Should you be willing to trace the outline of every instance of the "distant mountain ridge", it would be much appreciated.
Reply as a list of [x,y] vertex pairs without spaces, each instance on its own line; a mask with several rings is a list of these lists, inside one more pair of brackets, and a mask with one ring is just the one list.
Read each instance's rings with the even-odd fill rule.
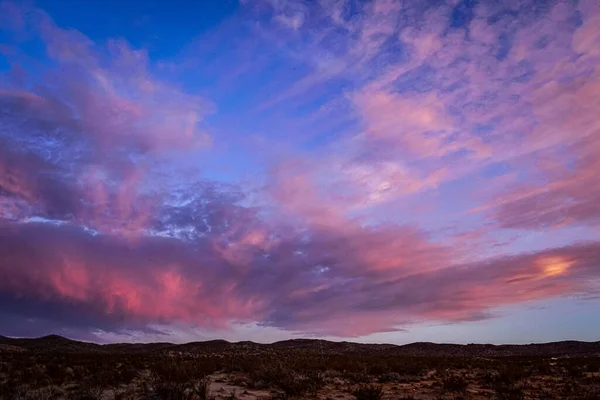
[[157,354],[197,354],[242,353],[289,351],[304,351],[328,354],[358,353],[367,354],[379,354],[403,356],[475,357],[538,356],[600,356],[600,341],[594,342],[568,341],[535,344],[517,345],[469,344],[442,344],[427,342],[418,342],[404,345],[382,344],[366,344],[342,341],[338,342],[316,339],[294,339],[265,344],[248,341],[236,342],[229,342],[225,340],[213,340],[180,344],[166,343],[132,343],[98,344],[73,340],[57,335],[51,335],[38,338],[11,338],[0,335],[0,352],[21,352],[26,351],[61,352],[126,353]]

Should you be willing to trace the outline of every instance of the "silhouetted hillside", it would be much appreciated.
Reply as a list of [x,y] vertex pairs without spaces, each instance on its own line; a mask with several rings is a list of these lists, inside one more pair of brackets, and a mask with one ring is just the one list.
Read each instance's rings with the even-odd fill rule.
[[0,344],[13,346],[32,351],[47,351],[70,352],[93,352],[102,351],[102,346],[97,344],[77,341],[69,339],[56,335],[50,335],[38,338],[14,338],[0,337]]
[[163,343],[138,343],[134,344],[122,343],[102,345],[68,339],[57,335],[50,335],[39,338],[11,338],[0,336],[0,351],[80,352],[85,353],[136,353],[153,354],[176,353],[199,354],[234,353],[250,353],[290,351],[311,352],[327,354],[378,354],[406,356],[475,357],[540,356],[600,355],[600,342],[567,341],[537,344],[513,345],[470,344],[467,345],[421,342],[404,345],[380,344],[367,344],[348,342],[337,342],[314,339],[296,339],[281,341],[270,344],[263,344],[246,341],[233,343],[223,340],[214,340],[181,344]]

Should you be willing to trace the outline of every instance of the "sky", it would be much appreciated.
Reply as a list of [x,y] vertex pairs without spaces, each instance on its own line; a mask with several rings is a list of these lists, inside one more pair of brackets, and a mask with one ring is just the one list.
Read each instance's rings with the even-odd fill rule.
[[267,342],[300,337],[375,342],[531,343],[564,340],[600,340],[600,5],[599,1],[493,0],[302,0],[150,1],[0,0],[0,335],[32,337],[53,334],[95,342],[183,342],[218,338]]

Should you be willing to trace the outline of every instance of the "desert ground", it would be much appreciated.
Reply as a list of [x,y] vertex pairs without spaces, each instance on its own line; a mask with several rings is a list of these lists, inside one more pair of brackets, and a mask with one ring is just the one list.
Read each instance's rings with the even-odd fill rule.
[[114,399],[235,399],[246,400],[257,399],[388,400],[497,399],[559,399],[600,400],[600,343],[565,342],[541,345],[512,346],[415,344],[404,346],[341,343],[312,340],[294,340],[265,345],[250,342],[230,343],[223,341],[200,342],[177,345],[167,343],[99,345],[73,341],[55,335],[38,339],[0,339],[0,399],[75,399],[79,400]]

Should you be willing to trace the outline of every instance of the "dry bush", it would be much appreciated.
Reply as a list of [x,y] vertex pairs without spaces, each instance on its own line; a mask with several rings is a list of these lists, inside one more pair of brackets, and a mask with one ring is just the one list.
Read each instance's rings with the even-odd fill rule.
[[150,378],[149,385],[145,386],[145,392],[147,396],[162,400],[206,400],[208,395],[208,390],[209,382],[208,378],[204,378],[196,380],[184,380],[180,378],[173,380],[155,375]]
[[163,381],[159,381],[154,384],[153,389],[153,393],[156,398],[162,400],[178,400],[191,399],[190,388],[186,383]]
[[596,400],[600,399],[600,387],[595,387],[593,388],[581,388],[573,399],[578,398],[576,399],[583,400]]
[[69,399],[78,400],[101,400],[104,392],[104,389],[100,387],[86,386],[81,386],[73,392],[69,394]]
[[352,393],[357,400],[380,400],[383,395],[383,390],[380,386],[370,385],[364,385],[356,389]]
[[468,386],[468,382],[466,378],[462,375],[458,375],[450,374],[451,375],[446,375],[442,377],[442,387],[444,392],[460,393],[465,392]]
[[496,396],[498,400],[521,400],[525,398],[522,388],[515,386],[499,386],[495,388]]
[[137,398],[135,389],[132,387],[128,387],[124,389],[115,388],[113,394],[113,396],[114,400],[134,400]]
[[286,397],[299,396],[307,394],[315,395],[320,388],[324,386],[324,380],[320,373],[312,372],[299,372],[291,369],[280,363],[269,366],[264,366],[250,374],[250,379],[249,386],[256,388],[267,388],[274,387],[280,389]]
[[352,384],[357,384],[370,383],[373,381],[373,377],[363,372],[344,372],[343,374],[343,378],[348,382]]
[[591,373],[596,373],[600,372],[600,357],[597,357],[593,358],[589,358],[581,360],[575,360],[575,362],[578,362],[586,366],[585,367],[586,372]]

